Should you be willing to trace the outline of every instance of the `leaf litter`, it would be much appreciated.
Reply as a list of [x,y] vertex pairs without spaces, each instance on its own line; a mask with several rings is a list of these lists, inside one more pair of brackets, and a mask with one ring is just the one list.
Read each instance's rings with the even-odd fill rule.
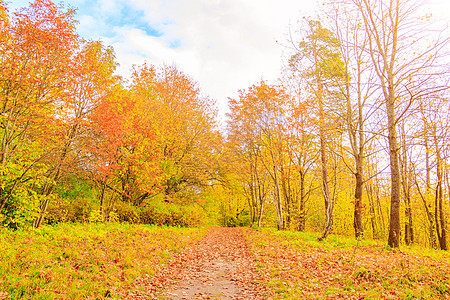
[[191,245],[169,259],[168,263],[162,266],[155,276],[138,278],[134,283],[130,293],[125,298],[130,299],[168,299],[172,300],[185,299],[269,299],[271,294],[267,287],[262,284],[263,280],[261,273],[257,273],[257,268],[243,235],[243,228],[223,228],[213,227],[207,233],[203,239]]

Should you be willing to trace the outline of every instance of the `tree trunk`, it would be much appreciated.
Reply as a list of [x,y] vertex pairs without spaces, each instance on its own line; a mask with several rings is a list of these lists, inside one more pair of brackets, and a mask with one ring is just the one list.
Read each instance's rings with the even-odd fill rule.
[[[417,190],[422,200],[429,224],[428,230],[430,247],[434,249],[436,248],[436,244],[435,233],[436,233],[434,223],[434,218],[432,212],[431,212],[426,199],[421,191],[420,187],[416,179],[415,181],[415,185],[416,183]],[[426,188],[426,192],[427,194],[429,189],[427,186]]]
[[[358,169],[355,175],[356,179],[355,192],[354,198],[355,196],[354,211],[354,220],[355,238],[359,238],[363,236],[362,210],[362,202],[363,184],[363,180],[361,174]],[[362,166],[358,166],[358,168],[362,170]]]
[[384,239],[386,232],[386,225],[383,213],[383,211],[380,198],[380,192],[379,181],[377,177],[376,178],[376,203],[378,210],[379,219],[381,226],[381,237],[383,237]]
[[[440,154],[441,153],[437,152],[437,177],[438,181],[436,189],[435,198],[435,216],[436,228],[438,239],[439,245],[441,250],[448,250],[447,247],[446,234],[445,213],[443,209],[443,199],[442,176],[442,166]],[[438,146],[436,142],[436,149]]]
[[406,245],[412,245],[414,241],[413,225],[412,220],[412,213],[410,199],[409,197],[404,201],[406,202],[405,213],[406,222],[405,223],[405,241]]
[[263,218],[264,206],[264,202],[261,202],[261,206],[260,211],[258,218],[258,229],[261,229],[262,225]]
[[276,203],[277,219],[277,226],[278,230],[284,230],[283,210],[283,208],[281,196],[278,179],[277,171],[275,167],[273,168],[274,174],[274,178],[273,176],[274,182],[274,191]]
[[323,91],[323,87],[319,80],[318,88],[319,100],[319,113],[320,123],[319,127],[320,147],[321,162],[322,176],[322,188],[324,200],[325,211],[325,215],[326,219],[324,231],[322,235],[318,240],[322,240],[326,238],[330,232],[333,222],[333,211],[332,202],[329,184],[328,168],[326,148],[326,138],[324,124],[324,111],[322,95]]
[[284,197],[285,203],[285,220],[286,220],[284,228],[289,229],[291,225],[291,195],[290,188],[288,185],[287,181],[289,177],[285,174],[285,170],[281,164],[281,175],[282,189]]
[[302,231],[301,232],[305,231],[305,222],[306,224],[305,215],[305,197],[306,199],[305,190],[305,176],[302,171],[301,173],[300,171],[300,202],[298,216],[298,231]]
[[389,93],[386,101],[386,105],[388,121],[388,132],[389,152],[391,176],[391,194],[390,217],[389,229],[388,246],[398,248],[400,244],[400,177],[397,136],[396,126],[395,103],[395,98],[393,86],[393,75],[388,78],[389,85],[388,88]]
[[412,213],[411,202],[411,193],[410,174],[411,168],[408,162],[408,155],[406,145],[406,136],[403,122],[401,127],[402,139],[402,154],[400,155],[401,175],[402,179],[403,197],[405,205],[405,220],[406,218],[405,227],[405,244],[410,245],[414,242],[413,227]]
[[366,185],[366,192],[369,200],[370,206],[371,225],[372,229],[372,237],[373,239],[377,239],[378,237],[377,229],[376,214],[375,205],[373,197],[373,192],[372,185],[368,185],[367,187]]
[[101,192],[100,203],[101,215],[104,220],[106,220],[105,215],[104,202],[106,187],[106,182],[102,182]]
[[325,129],[325,122],[324,99],[324,89],[319,69],[319,59],[315,43],[313,45],[313,49],[314,61],[316,68],[317,97],[319,109],[319,128],[320,150],[321,161],[322,183],[322,188],[324,200],[325,212],[325,216],[326,218],[324,231],[322,235],[319,240],[325,239],[328,235],[331,229],[333,222],[333,215],[332,202],[330,190],[329,185],[328,166],[327,157],[327,145]]

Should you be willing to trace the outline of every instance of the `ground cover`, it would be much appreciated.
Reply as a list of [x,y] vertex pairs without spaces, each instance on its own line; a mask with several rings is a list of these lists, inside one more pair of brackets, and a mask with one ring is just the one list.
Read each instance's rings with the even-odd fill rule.
[[350,238],[331,236],[324,242],[318,242],[315,234],[298,233],[270,230],[256,231],[246,230],[245,235],[258,266],[260,272],[265,273],[266,285],[274,290],[278,299],[450,299],[450,255],[444,251],[410,248],[403,248],[396,250],[387,248],[384,243],[372,241],[360,241]]
[[22,231],[0,230],[0,299],[189,299],[450,299],[450,256],[447,252],[410,247],[389,250],[384,243],[370,240],[360,240],[332,235],[322,243],[317,241],[318,234],[270,230],[255,231],[248,228],[184,228],[121,224],[62,224],[55,226],[45,226],[38,230]]
[[134,280],[143,276],[153,276],[163,264],[169,260],[173,255],[189,245],[201,239],[206,231],[205,227],[200,229],[120,224],[61,224],[56,226],[44,226],[38,230],[18,231],[0,230],[0,299],[85,299],[116,298],[132,292]]
[[266,286],[262,285],[263,279],[256,270],[256,265],[251,254],[243,235],[244,228],[228,228],[212,227],[201,240],[184,249],[172,257],[164,267],[153,277],[144,277],[135,281],[134,292],[126,296],[127,299],[166,299],[170,300],[193,299],[211,299],[234,300],[250,299],[254,300],[263,299],[271,299],[273,294]]

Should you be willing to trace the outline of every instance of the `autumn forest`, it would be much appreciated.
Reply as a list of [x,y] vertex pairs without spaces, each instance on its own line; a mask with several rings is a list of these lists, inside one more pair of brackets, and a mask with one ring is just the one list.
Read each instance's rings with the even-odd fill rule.
[[[243,235],[252,255],[257,255],[272,279],[247,277],[245,281],[269,282],[264,288],[240,289],[243,299],[277,299],[277,294],[292,295],[292,299],[317,298],[315,287],[291,274],[309,273],[292,270],[294,263],[285,268],[271,269],[266,264],[281,265],[278,254],[294,257],[292,247],[322,248],[345,253],[316,261],[351,260],[371,242],[395,261],[401,247],[438,256],[436,270],[409,281],[410,295],[420,295],[425,298],[407,298],[408,294],[395,294],[398,288],[381,275],[389,260],[373,269],[366,266],[347,271],[355,287],[324,293],[320,297],[360,299],[379,282],[387,294],[371,295],[385,299],[450,298],[449,257],[444,250],[449,248],[450,196],[449,33],[429,15],[422,15],[419,3],[413,1],[327,0],[319,17],[301,19],[290,28],[289,37],[282,44],[285,54],[280,60],[282,71],[278,82],[260,81],[240,91],[238,97],[229,98],[225,124],[220,122],[215,101],[203,92],[195,80],[175,65],[135,65],[129,79],[118,74],[114,49],[100,41],[82,39],[76,31],[77,20],[76,11],[48,0],[36,0],[21,10],[9,11],[7,2],[0,0],[0,239],[0,250],[12,261],[0,265],[0,299],[33,298],[48,287],[49,299],[75,299],[79,290],[60,292],[67,283],[56,285],[58,273],[42,266],[21,252],[56,248],[47,242],[68,233],[58,244],[84,249],[81,255],[57,249],[51,259],[75,272],[100,272],[109,266],[105,261],[97,271],[83,267],[99,244],[111,256],[110,282],[97,294],[97,288],[82,287],[86,292],[78,297],[139,297],[122,291],[143,274],[158,274],[139,259],[148,259],[120,241],[133,238],[133,244],[149,246],[163,265],[171,255],[195,243],[214,245],[205,236],[210,228],[216,231],[214,239],[230,238],[238,246]],[[414,285],[418,282],[432,287],[433,277],[442,283],[425,292]],[[159,285],[152,279],[147,296],[156,297]],[[344,240],[351,245],[348,251],[334,249]],[[408,256],[398,265],[414,265],[413,259]],[[20,280],[30,280],[20,293]],[[248,227],[228,231],[216,227]],[[228,251],[225,256],[243,256]],[[92,265],[98,264],[99,258],[92,258]],[[35,276],[28,271],[36,265]]]

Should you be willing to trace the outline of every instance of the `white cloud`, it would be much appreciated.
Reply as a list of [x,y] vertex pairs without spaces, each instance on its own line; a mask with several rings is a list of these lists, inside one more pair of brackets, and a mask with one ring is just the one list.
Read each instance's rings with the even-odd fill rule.
[[[198,81],[203,91],[217,101],[222,115],[227,109],[227,97],[236,97],[238,89],[246,88],[263,78],[269,80],[275,80],[279,74],[282,47],[276,44],[276,40],[283,40],[283,34],[286,33],[289,22],[299,18],[301,9],[311,10],[315,1],[282,0],[130,0],[66,0],[65,2],[80,8],[78,15],[80,22],[78,29],[83,37],[103,40],[105,44],[114,46],[119,64],[118,73],[128,78],[132,64],[141,64],[145,61],[156,65],[175,63],[182,70]],[[138,26],[121,23],[119,18],[125,13],[125,6],[143,14],[141,21],[145,21],[152,28],[160,32],[161,36],[151,36]],[[109,23],[119,20],[113,24]]]
[[[118,60],[122,65],[119,71],[123,72],[130,64],[130,59],[135,59],[134,63],[141,64],[145,59],[150,63],[158,65],[162,63],[174,63],[198,81],[204,92],[216,100],[222,113],[227,110],[227,97],[236,97],[238,89],[246,88],[263,78],[274,81],[278,76],[281,63],[281,53],[283,49],[276,41],[283,40],[290,21],[295,21],[301,17],[301,10],[310,15],[315,2],[302,3],[294,0],[282,0],[276,1],[268,0],[250,1],[228,0],[175,0],[171,1],[159,0],[132,0],[128,3],[136,9],[144,12],[145,19],[149,25],[163,33],[161,37],[146,36],[144,31],[124,27],[116,31],[120,37],[113,44],[116,50]],[[174,48],[169,46],[177,41],[180,47]]]
[[[141,65],[144,61],[157,65],[175,63],[182,70],[198,81],[204,92],[216,100],[222,114],[227,111],[227,97],[236,97],[238,89],[244,89],[257,82],[262,78],[274,82],[280,73],[281,56],[284,49],[276,41],[285,42],[289,24],[293,24],[305,15],[313,15],[322,1],[318,0],[174,0],[65,0],[73,6],[81,5],[78,16],[80,20],[79,31],[82,36],[103,40],[106,45],[111,45],[115,48],[117,60],[121,65],[118,70],[118,74],[128,77],[133,64]],[[139,27],[135,24],[123,24],[121,17],[128,11],[123,8],[130,8],[139,14]],[[162,34],[158,37],[152,36],[141,27],[143,21]],[[431,0],[440,3],[440,11],[449,11],[441,6],[445,3],[448,9],[449,3],[441,0]]]

